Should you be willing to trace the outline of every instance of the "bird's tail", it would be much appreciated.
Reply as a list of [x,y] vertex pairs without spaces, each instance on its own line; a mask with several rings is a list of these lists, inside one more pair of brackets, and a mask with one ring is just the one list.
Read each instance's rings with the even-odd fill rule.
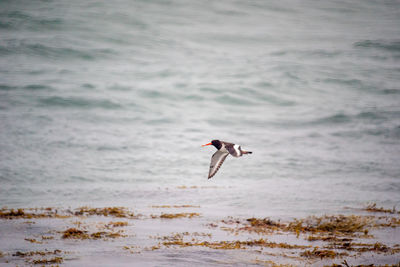
[[250,151],[242,151],[243,154],[252,154],[252,152]]

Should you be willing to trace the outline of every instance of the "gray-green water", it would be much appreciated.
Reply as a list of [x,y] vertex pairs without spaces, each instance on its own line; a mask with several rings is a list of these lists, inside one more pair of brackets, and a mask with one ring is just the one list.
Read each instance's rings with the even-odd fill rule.
[[[289,217],[336,212],[346,206],[359,207],[370,201],[389,207],[400,205],[400,3],[395,1],[127,1],[0,1],[0,205],[9,207],[68,206],[109,206],[118,205],[144,209],[150,205],[171,204],[198,204],[210,215]],[[254,154],[240,158],[228,158],[215,177],[207,181],[209,162],[215,148],[199,146],[213,139],[219,139],[240,144]]]

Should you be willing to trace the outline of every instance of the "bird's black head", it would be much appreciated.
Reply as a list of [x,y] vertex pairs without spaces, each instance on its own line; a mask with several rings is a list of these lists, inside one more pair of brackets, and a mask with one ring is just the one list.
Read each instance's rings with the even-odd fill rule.
[[222,146],[222,145],[221,141],[217,140],[212,140],[211,144],[219,150]]
[[218,149],[219,150],[222,146],[222,142],[218,140],[213,140],[209,143],[201,146],[205,146],[212,145]]

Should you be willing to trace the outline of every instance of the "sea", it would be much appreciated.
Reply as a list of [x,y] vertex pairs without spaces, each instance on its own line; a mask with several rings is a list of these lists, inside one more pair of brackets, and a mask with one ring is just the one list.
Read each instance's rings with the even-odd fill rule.
[[[120,206],[144,212],[153,205],[199,205],[202,215],[208,218],[220,218],[224,216],[286,218],[343,213],[374,203],[385,208],[400,207],[400,2],[396,0],[283,0],[279,1],[249,0],[196,1],[192,0],[68,0],[1,0],[0,5],[0,206],[12,208],[59,207],[63,208]],[[237,158],[229,156],[213,179],[207,179],[211,157],[216,150],[211,146],[201,147],[214,139],[235,143],[254,154]]]

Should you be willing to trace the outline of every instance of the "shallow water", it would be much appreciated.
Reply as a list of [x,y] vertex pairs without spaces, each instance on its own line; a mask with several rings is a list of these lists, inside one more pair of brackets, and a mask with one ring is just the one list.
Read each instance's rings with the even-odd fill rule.
[[[124,206],[145,209],[151,205],[174,204],[200,205],[204,216],[267,216],[279,218],[343,212],[346,206],[359,207],[373,201],[389,208],[400,204],[400,67],[400,6],[398,1],[281,1],[277,2],[209,1],[3,1],[0,7],[0,205],[9,207],[78,206]],[[209,162],[215,148],[199,146],[213,139],[219,139],[239,144],[254,154],[237,159],[229,157],[215,177],[207,181]]]
[[171,265],[178,266],[273,266],[277,263],[293,266],[329,266],[346,262],[351,266],[378,266],[398,264],[400,225],[399,212],[372,206],[368,209],[350,209],[355,215],[343,215],[299,218],[289,221],[275,221],[267,219],[228,217],[211,218],[197,212],[204,210],[200,206],[180,205],[160,205],[147,207],[142,214],[141,209],[113,208],[95,209],[87,207],[75,209],[56,209],[52,208],[11,210],[2,208],[0,214],[0,265],[13,266],[56,263],[68,266],[167,266]]

